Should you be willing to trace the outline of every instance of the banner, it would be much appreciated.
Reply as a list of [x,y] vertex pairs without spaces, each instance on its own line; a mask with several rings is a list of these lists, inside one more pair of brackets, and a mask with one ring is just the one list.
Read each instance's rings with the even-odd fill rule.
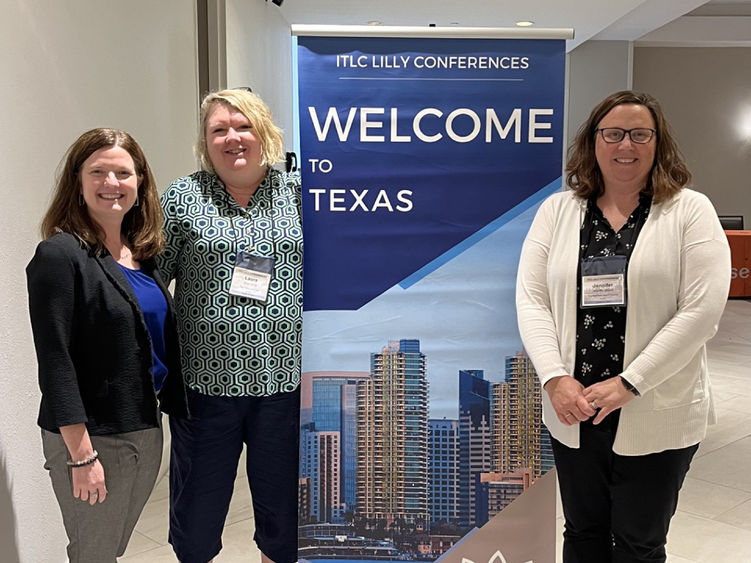
[[458,544],[470,545],[477,529],[494,524],[495,516],[553,466],[548,436],[541,422],[540,389],[532,365],[522,351],[515,320],[514,289],[519,251],[537,204],[560,187],[563,119],[564,44],[562,40],[352,37],[298,37],[299,118],[305,241],[303,387],[301,433],[299,558],[312,560],[353,559],[435,560]]

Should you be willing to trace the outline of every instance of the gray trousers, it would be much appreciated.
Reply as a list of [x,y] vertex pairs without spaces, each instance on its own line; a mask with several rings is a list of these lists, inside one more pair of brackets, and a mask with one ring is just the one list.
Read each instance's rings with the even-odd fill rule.
[[73,496],[71,468],[66,465],[69,455],[61,435],[42,430],[43,449],[46,461],[45,466],[49,473],[56,498],[60,507],[66,532],[69,540],[67,551],[70,563],[116,563],[116,557],[122,556],[143,508],[152,491],[158,474],[161,461],[163,437],[161,427],[138,431],[102,436],[91,436],[92,446],[99,452],[99,459],[104,469],[105,483],[108,493],[104,502],[91,505]]

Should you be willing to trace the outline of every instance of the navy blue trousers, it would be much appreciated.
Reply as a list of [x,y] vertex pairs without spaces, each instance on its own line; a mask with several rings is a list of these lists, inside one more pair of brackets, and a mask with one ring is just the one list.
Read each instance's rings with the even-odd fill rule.
[[293,392],[281,393],[266,397],[212,397],[188,389],[188,397],[191,420],[170,418],[171,442],[170,483],[170,524],[169,539],[179,560],[183,563],[205,563],[218,554],[222,547],[221,538],[231,498],[243,444],[247,445],[247,474],[252,498],[256,531],[254,539],[260,550],[276,563],[292,563],[297,561],[297,513],[299,416],[300,394],[299,389]]
[[565,520],[563,563],[662,563],[666,561],[665,545],[670,521],[677,507],[678,494],[698,445],[641,456],[621,456],[612,451],[618,420],[617,413],[613,413],[596,427],[589,420],[580,424],[580,449],[570,448],[552,439]]

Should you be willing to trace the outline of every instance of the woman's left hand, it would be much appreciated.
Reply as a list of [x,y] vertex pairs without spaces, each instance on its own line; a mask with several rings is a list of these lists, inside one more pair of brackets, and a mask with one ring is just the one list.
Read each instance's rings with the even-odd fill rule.
[[612,412],[622,407],[635,397],[633,393],[626,389],[621,380],[620,376],[616,376],[591,385],[584,389],[583,396],[594,408],[599,409],[592,424],[598,424]]

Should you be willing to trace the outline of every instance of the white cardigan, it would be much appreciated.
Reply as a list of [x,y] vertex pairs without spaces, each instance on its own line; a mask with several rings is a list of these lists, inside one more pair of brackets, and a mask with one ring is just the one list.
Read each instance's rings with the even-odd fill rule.
[[[708,375],[705,344],[715,333],[727,300],[730,281],[730,255],[728,242],[712,205],[706,196],[690,189],[684,189],[669,201],[653,205],[638,238],[629,263],[627,285],[628,291],[623,378],[636,387],[641,394],[622,408],[613,450],[620,455],[641,455],[695,445],[704,438],[708,422],[713,422],[715,417]],[[577,316],[577,264],[579,257],[579,236],[586,209],[586,202],[568,191],[555,194],[542,203],[523,245],[518,272],[516,297],[518,322],[523,344],[535,367],[542,385],[553,377],[574,374]],[[556,439],[570,447],[579,448],[579,425],[565,426],[558,419],[547,394],[543,392],[543,421]]]

